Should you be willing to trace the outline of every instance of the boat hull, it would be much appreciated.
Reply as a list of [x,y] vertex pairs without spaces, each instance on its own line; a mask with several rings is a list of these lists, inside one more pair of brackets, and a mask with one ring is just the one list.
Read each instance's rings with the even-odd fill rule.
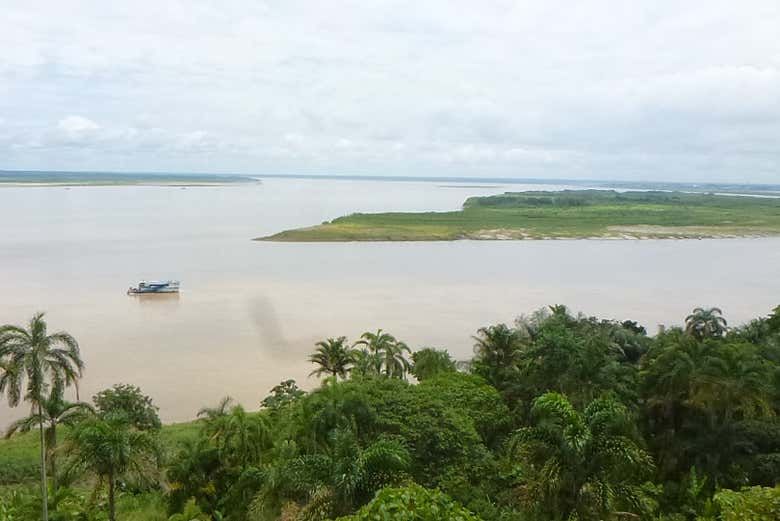
[[142,281],[135,287],[130,287],[127,292],[128,295],[166,294],[177,293],[179,292],[179,281],[154,281],[150,282]]

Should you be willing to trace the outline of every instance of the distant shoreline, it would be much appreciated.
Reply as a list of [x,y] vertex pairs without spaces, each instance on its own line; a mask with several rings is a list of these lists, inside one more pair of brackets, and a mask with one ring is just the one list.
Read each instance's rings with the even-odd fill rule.
[[119,187],[134,186],[157,187],[178,187],[182,188],[197,187],[205,187],[222,186],[242,184],[261,183],[256,180],[219,182],[194,182],[190,183],[172,182],[146,182],[142,181],[130,182],[132,181],[111,183],[105,182],[7,182],[0,180],[0,188],[5,187],[28,187],[32,188],[39,187],[62,187],[66,188],[77,187]]
[[[709,182],[635,181],[593,179],[447,176],[427,176],[336,174],[271,174],[259,173],[245,174],[223,173],[129,172],[85,171],[0,170],[0,186],[12,184],[30,186],[35,184],[61,186],[137,184],[169,186],[168,182],[160,182],[161,179],[171,179],[187,186],[221,184],[236,182],[260,182],[264,179],[290,180],[294,179],[313,180],[391,182],[417,182],[436,183],[444,187],[461,187],[469,184],[473,188],[510,184],[563,185],[579,188],[629,190],[652,190],[703,193],[719,193],[735,195],[751,195],[780,196],[780,183]],[[143,183],[129,182],[128,179],[144,179]],[[101,178],[109,180],[100,183],[95,181]],[[71,182],[76,178],[80,182]]]
[[126,186],[196,187],[220,186],[233,184],[250,183],[261,183],[259,179],[253,176],[237,175],[197,174],[169,174],[88,172],[0,171],[0,187],[78,187],[93,186],[97,187]]

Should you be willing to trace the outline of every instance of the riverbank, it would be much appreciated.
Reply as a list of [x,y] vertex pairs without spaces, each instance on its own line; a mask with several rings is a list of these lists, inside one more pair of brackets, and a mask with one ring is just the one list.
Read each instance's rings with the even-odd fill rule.
[[609,190],[569,190],[560,192],[510,192],[500,195],[468,198],[461,210],[449,212],[393,212],[370,214],[356,213],[314,226],[283,231],[257,240],[292,242],[406,241],[569,239],[601,238],[606,239],[684,239],[762,237],[780,234],[780,199],[674,192],[617,192]]

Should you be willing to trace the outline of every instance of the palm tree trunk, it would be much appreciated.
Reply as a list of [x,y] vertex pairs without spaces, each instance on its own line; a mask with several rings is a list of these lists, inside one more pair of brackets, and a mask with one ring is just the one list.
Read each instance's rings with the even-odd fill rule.
[[38,411],[40,422],[39,421],[40,443],[41,477],[42,509],[42,517],[43,521],[48,521],[48,496],[46,472],[46,459],[45,454],[46,448],[45,444],[44,427],[42,407],[39,399],[38,404]]
[[109,498],[109,521],[116,521],[115,512],[115,481],[114,476],[112,471],[108,476]]
[[51,439],[51,445],[50,443],[51,450],[50,459],[52,486],[53,489],[56,493],[57,487],[56,456],[56,422],[52,421],[50,425]]

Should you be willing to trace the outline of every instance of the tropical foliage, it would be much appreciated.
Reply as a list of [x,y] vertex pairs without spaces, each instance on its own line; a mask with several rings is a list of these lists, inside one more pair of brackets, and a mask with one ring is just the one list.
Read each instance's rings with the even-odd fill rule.
[[47,390],[56,396],[67,386],[76,384],[84,367],[77,340],[66,332],[49,333],[43,313],[37,313],[32,317],[27,328],[11,325],[0,326],[0,394],[6,393],[10,407],[16,407],[22,398],[31,403],[33,415],[37,414],[40,437],[40,459],[42,506],[42,518],[47,521],[48,517],[48,493],[46,471],[46,450],[43,407]]
[[[134,386],[119,385],[95,395],[93,407],[64,399],[66,386],[76,384],[82,367],[74,340],[42,333],[38,315],[28,329],[7,326],[0,347],[0,384],[12,404],[25,399],[36,409],[10,427],[13,435],[0,446],[0,483],[32,481],[34,465],[19,465],[22,442],[29,459],[38,447],[24,431],[41,426],[49,449],[43,456],[50,470],[63,460],[62,470],[41,479],[47,488],[0,487],[0,521],[40,518],[46,505],[55,520],[158,520],[287,521],[366,520],[599,521],[603,520],[716,521],[777,519],[780,464],[780,310],[730,329],[718,308],[696,308],[679,327],[664,328],[653,336],[633,320],[607,320],[571,313],[565,306],[555,305],[518,318],[513,324],[488,325],[476,331],[472,360],[457,363],[446,349],[412,348],[384,330],[365,332],[351,346],[343,335],[318,342],[309,360],[322,381],[306,392],[289,378],[268,391],[255,412],[227,397],[202,411],[181,437],[182,426],[161,426],[153,401]],[[60,429],[65,443],[54,443]]]
[[71,426],[91,415],[95,415],[95,409],[90,404],[83,402],[69,402],[62,397],[64,393],[61,386],[55,386],[50,392],[49,396],[45,397],[41,403],[40,412],[35,412],[12,423],[6,431],[6,439],[16,434],[28,432],[34,428],[43,426],[45,443],[47,450],[48,467],[54,489],[57,489],[57,469],[56,465],[57,447],[57,426]]
[[326,374],[336,378],[345,378],[349,371],[350,367],[353,362],[350,347],[348,346],[346,337],[342,336],[335,339],[331,338],[316,343],[317,349],[315,353],[310,356],[309,361],[317,365],[316,369],[310,375],[319,376]]
[[549,392],[534,400],[531,412],[531,425],[517,430],[510,441],[510,452],[517,462],[519,479],[518,496],[535,518],[556,520],[577,519],[604,519],[618,511],[643,512],[641,483],[652,474],[652,458],[640,448],[635,425],[626,407],[612,398],[595,399],[580,414],[562,394]]
[[108,516],[110,521],[116,521],[116,496],[118,483],[129,478],[145,480],[154,479],[160,458],[159,451],[155,438],[150,433],[139,430],[129,423],[126,417],[119,415],[114,416],[90,418],[75,426],[66,448],[69,457],[66,468],[67,473],[88,473],[96,477],[99,483],[105,483],[108,489]]
[[391,519],[397,521],[479,521],[479,518],[458,504],[445,494],[440,491],[427,489],[415,484],[400,488],[387,488],[383,490],[369,503],[352,516],[342,517],[338,521],[372,521],[378,519]]
[[158,413],[158,408],[154,404],[151,398],[143,394],[137,386],[126,384],[118,384],[96,394],[93,398],[95,406],[101,415],[122,415],[139,430],[154,430],[161,428],[161,422]]

